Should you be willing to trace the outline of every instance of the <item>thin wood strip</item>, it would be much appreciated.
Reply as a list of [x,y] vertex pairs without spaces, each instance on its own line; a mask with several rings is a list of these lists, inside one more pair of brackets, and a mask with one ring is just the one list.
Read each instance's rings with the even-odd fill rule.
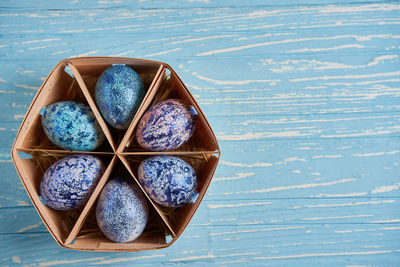
[[101,128],[113,150],[114,152],[116,149],[116,147],[110,131],[107,125],[101,115],[94,101],[91,96],[89,91],[82,77],[76,67],[70,63],[68,63],[68,67],[69,66],[83,93],[86,99],[96,118]]
[[13,147],[13,151],[18,146],[22,145],[23,141],[25,138],[28,132],[29,125],[31,125],[35,118],[39,113],[46,99],[45,97],[51,89],[51,84],[54,79],[54,74],[58,72],[61,68],[65,68],[66,64],[66,60],[62,60],[56,65],[48,75],[39,89],[32,101],[26,113],[16,136],[14,140]]
[[165,63],[161,62],[152,60],[135,58],[119,57],[114,57],[102,56],[92,57],[88,56],[90,57],[81,57],[71,58],[67,61],[75,65],[86,65],[88,62],[92,64],[101,65],[123,64],[129,65],[131,64],[150,65],[162,65]]
[[133,155],[131,156],[137,155],[135,156],[146,155],[193,155],[212,154],[217,154],[221,153],[217,150],[215,151],[158,151],[160,152],[155,151],[151,151],[131,152],[122,152],[118,154],[126,156]]
[[137,112],[122,141],[120,145],[117,150],[117,152],[123,152],[125,148],[129,146],[132,142],[133,138],[135,138],[134,131],[136,127],[136,126],[140,119],[147,110],[155,96],[157,91],[160,86],[162,81],[162,77],[164,76],[166,70],[165,69],[163,65],[160,65],[160,67],[153,81],[148,90],[144,99]]
[[45,149],[41,149],[27,148],[17,147],[16,150],[23,152],[36,152],[51,153],[70,154],[87,154],[106,155],[113,155],[116,153],[112,152],[108,152],[90,151],[75,151],[63,150]]
[[134,174],[128,162],[125,157],[119,154],[118,155],[118,156],[125,166],[131,175],[146,197],[152,205],[161,218],[172,234],[173,238],[177,235],[176,234],[171,225],[167,217],[163,214],[158,206],[153,201],[148,195],[147,193],[142,186],[137,178]]
[[105,171],[99,182],[96,187],[78,218],[75,224],[65,242],[66,245],[71,244],[81,229],[88,215],[90,210],[94,204],[104,186],[109,178],[114,167],[115,166],[117,157],[115,156],[114,156]]
[[208,133],[212,136],[212,142],[215,147],[215,149],[219,151],[220,149],[215,135],[209,123],[201,109],[197,102],[180,78],[176,73],[169,65],[165,64],[167,69],[171,72],[171,76],[175,76],[174,77],[179,83],[183,90],[182,90],[186,96],[186,100],[187,98],[195,108],[198,113],[198,117],[203,125],[206,126],[206,129]]
[[[216,138],[196,101],[174,71],[165,64],[165,71],[170,71],[170,78],[166,80],[165,75],[161,75],[159,80],[155,87],[154,96],[153,101],[147,106],[151,107],[167,98],[175,98],[178,96],[171,96],[171,92],[180,95],[177,97],[186,101],[189,105],[193,106],[198,114],[198,125],[194,135],[199,139],[203,135],[207,138],[204,144],[200,146],[202,148],[195,148],[197,147],[189,148],[183,145],[181,149],[176,149],[173,151],[167,152],[167,154],[176,154],[173,152],[184,151],[197,151],[202,152],[213,153],[220,150]],[[133,134],[125,146],[128,147],[131,145],[135,138],[135,133],[131,133]],[[132,152],[157,152],[155,151],[129,151]],[[193,140],[193,137],[190,139]]]
[[208,173],[203,186],[200,191],[192,209],[189,213],[187,218],[186,218],[185,222],[178,231],[176,236],[174,236],[172,240],[168,245],[169,246],[173,244],[180,236],[183,232],[189,223],[196,212],[204,197],[211,182],[219,161],[220,157],[220,153],[219,152],[217,158],[213,153],[212,157],[213,155],[215,158],[210,157],[206,160],[214,160],[213,164],[210,167],[212,168],[206,173]]
[[34,186],[29,179],[23,178],[28,176],[26,173],[28,170],[24,168],[20,168],[16,166],[22,166],[24,165],[23,161],[25,161],[18,156],[18,151],[15,147],[12,151],[12,157],[18,173],[22,183],[35,208],[45,225],[48,230],[60,246],[64,246],[61,239],[60,231],[57,231],[57,227],[54,221],[50,217],[44,209],[44,204],[40,201],[39,195],[35,194],[35,190]]

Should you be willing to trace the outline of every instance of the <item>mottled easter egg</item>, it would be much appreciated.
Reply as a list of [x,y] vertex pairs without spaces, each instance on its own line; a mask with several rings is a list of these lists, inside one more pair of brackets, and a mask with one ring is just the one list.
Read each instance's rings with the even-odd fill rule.
[[113,65],[105,70],[100,76],[97,81],[95,89],[95,99],[101,114],[106,121],[112,126],[119,129],[127,129],[137,111],[145,95],[146,91],[142,82],[138,74],[131,68],[125,65]]
[[44,132],[51,141],[58,146],[65,149],[79,151],[90,151],[96,149],[104,140],[104,135],[93,113],[88,105],[73,101],[63,101],[54,103],[46,107],[42,116],[41,121]]
[[78,154],[63,158],[56,162],[48,168],[41,179],[40,188],[40,195],[44,203],[48,206],[56,210],[72,210],[84,206],[92,193],[104,172],[104,165],[100,159],[91,155],[83,154]]
[[108,182],[103,189],[97,202],[96,215],[97,222],[102,232],[111,240],[115,242],[123,243],[132,241],[139,237],[147,225],[149,211],[147,201],[145,197],[138,187],[131,181],[127,178],[117,177]]
[[138,169],[138,177],[141,184],[151,199],[163,206],[170,207],[179,207],[183,206],[191,201],[197,193],[197,180],[195,171],[190,165],[180,158],[173,156],[153,156],[142,161]]
[[197,114],[193,107],[187,105],[177,99],[167,99],[150,108],[139,121],[136,132],[136,138],[139,145],[147,150],[156,151],[163,151],[175,149],[187,142],[193,134],[195,129]]

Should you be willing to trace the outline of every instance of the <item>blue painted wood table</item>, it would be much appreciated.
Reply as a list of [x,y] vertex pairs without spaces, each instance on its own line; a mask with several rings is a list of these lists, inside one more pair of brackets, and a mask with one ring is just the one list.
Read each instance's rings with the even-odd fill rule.
[[[55,1],[31,1],[15,0],[0,2],[0,164],[1,168],[0,201],[0,265],[27,265],[31,266],[136,265],[243,266],[333,266],[356,265],[391,266],[400,265],[400,53],[400,3],[393,1],[308,0],[266,1],[217,1],[211,0],[167,1],[73,1],[62,4]],[[11,145],[21,122],[38,88],[52,68],[63,58],[98,55],[148,58],[166,62],[173,66],[198,101],[214,130],[221,146],[222,158],[207,194],[198,211],[180,239],[169,249],[132,253],[110,253],[78,252],[60,248],[43,225],[21,184],[10,158]]]

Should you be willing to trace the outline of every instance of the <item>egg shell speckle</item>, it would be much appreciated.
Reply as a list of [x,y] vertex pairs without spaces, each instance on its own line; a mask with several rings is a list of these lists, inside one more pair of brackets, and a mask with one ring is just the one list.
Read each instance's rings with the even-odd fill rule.
[[156,151],[165,151],[178,148],[189,140],[193,134],[195,129],[197,116],[193,107],[188,106],[178,99],[167,99],[150,108],[139,121],[136,132],[136,138],[139,145],[147,150]]
[[151,199],[163,206],[170,207],[180,207],[185,205],[191,201],[197,193],[197,179],[195,171],[190,165],[180,158],[173,156],[166,156],[156,156],[148,158],[141,162],[138,169],[138,177],[141,184]]
[[128,182],[128,178],[116,177],[109,181],[103,189],[97,202],[96,215],[97,222],[102,232],[112,241],[121,243],[130,242],[139,237],[145,228],[148,220],[149,209],[148,207],[147,200],[138,187],[131,181]]
[[84,206],[92,193],[104,172],[104,165],[100,159],[91,155],[78,154],[63,158],[56,162],[47,169],[42,178],[40,185],[40,196],[47,206],[57,210],[72,210]]
[[46,107],[42,116],[41,121],[43,129],[47,137],[55,144],[63,149],[79,151],[90,151],[95,149],[104,142],[104,135],[93,113],[88,105],[73,101],[63,101],[54,103]]
[[97,81],[95,91],[95,99],[101,114],[108,123],[112,126],[119,129],[127,129],[137,111],[145,95],[146,91],[142,82],[138,74],[131,68],[125,65],[113,65],[105,70],[100,76]]

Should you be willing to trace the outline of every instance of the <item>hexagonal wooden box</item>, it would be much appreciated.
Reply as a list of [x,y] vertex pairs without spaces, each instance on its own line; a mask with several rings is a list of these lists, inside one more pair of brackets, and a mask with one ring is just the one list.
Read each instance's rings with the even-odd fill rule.
[[[197,103],[173,69],[165,63],[140,59],[105,57],[87,57],[62,60],[51,72],[39,90],[27,112],[17,135],[11,152],[14,163],[21,180],[32,202],[48,229],[60,246],[78,250],[107,251],[136,251],[166,248],[174,243],[184,230],[199,206],[211,181],[219,160],[220,152],[214,133]],[[132,243],[115,243],[106,238],[98,228],[95,218],[95,203],[103,187],[114,172],[124,172],[136,182],[146,196],[151,210],[148,224],[142,235]],[[98,155],[108,166],[85,207],[78,210],[66,212],[53,210],[40,202],[39,189],[40,181],[44,171],[53,163],[66,155],[84,153]],[[137,167],[145,157],[164,154],[179,156],[193,166],[197,173],[199,185],[199,193],[195,201],[181,208],[169,209],[160,206],[151,200],[141,186],[137,178]],[[167,98],[179,98],[196,109],[198,116],[198,123],[194,134],[187,144],[176,150],[165,152],[155,152],[147,151],[138,146],[134,137],[137,123],[146,110],[155,104]],[[73,100],[88,104],[94,113],[106,137],[105,143],[94,151],[88,152],[62,150],[50,142],[41,128],[41,109],[52,103],[66,100]],[[138,111],[127,130],[117,130],[108,125],[101,116],[94,101],[94,89],[97,78],[104,70],[113,64],[126,64],[136,71],[144,82],[147,92]]]

